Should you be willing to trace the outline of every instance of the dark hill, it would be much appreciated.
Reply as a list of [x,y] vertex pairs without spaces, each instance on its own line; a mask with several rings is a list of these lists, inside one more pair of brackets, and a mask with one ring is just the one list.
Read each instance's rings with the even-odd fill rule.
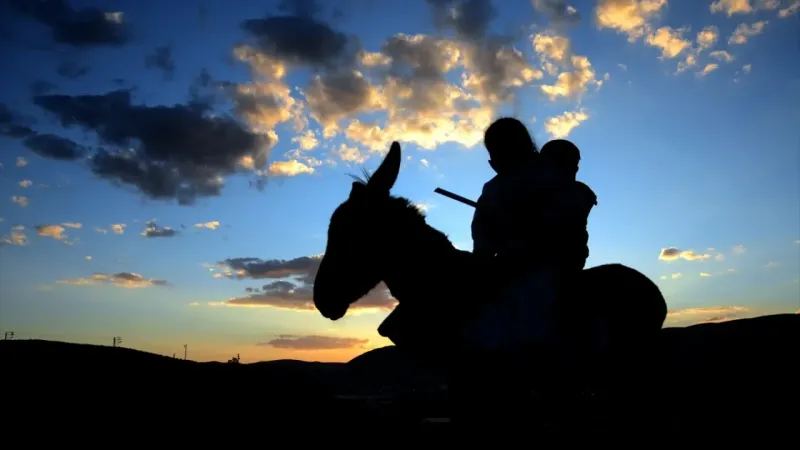
[[[9,426],[63,426],[91,423],[93,428],[112,423],[140,424],[167,423],[174,429],[179,423],[214,424],[209,433],[226,434],[232,430],[223,426],[253,425],[281,430],[296,426],[315,428],[320,425],[364,428],[418,423],[421,417],[443,415],[440,394],[444,376],[422,369],[393,345],[367,352],[346,363],[316,363],[287,360],[242,364],[190,362],[131,349],[36,340],[0,341],[0,360],[3,370],[4,387],[1,400]],[[798,423],[798,385],[800,378],[800,315],[784,314],[662,330],[659,344],[635,359],[652,362],[651,370],[641,375],[641,396],[656,406],[653,419],[672,433],[712,436],[716,433],[780,433]]]

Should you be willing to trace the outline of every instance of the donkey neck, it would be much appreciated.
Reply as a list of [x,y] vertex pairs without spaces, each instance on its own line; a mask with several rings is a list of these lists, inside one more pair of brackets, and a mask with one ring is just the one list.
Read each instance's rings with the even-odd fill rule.
[[423,217],[410,217],[405,221],[401,220],[397,222],[397,231],[394,235],[394,239],[391,245],[393,247],[385,267],[384,281],[394,297],[401,301],[408,299],[412,301],[425,297],[436,296],[442,285],[441,278],[445,277],[449,278],[449,272],[454,269],[452,265],[455,254],[459,252],[444,234],[427,224]]

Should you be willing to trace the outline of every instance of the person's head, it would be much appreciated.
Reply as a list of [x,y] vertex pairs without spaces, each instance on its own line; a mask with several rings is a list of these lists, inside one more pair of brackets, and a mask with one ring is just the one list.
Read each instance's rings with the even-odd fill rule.
[[526,127],[522,122],[514,118],[506,117],[497,120],[488,127],[484,136],[484,144],[490,156],[489,164],[498,174],[534,158],[537,152],[537,148]]
[[580,159],[580,150],[571,142],[564,139],[556,139],[548,142],[542,147],[541,152],[542,157],[554,163],[558,170],[573,176],[578,172]]

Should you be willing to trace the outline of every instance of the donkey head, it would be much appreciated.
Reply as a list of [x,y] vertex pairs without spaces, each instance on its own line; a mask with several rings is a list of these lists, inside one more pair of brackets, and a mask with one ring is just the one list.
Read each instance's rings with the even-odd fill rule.
[[384,278],[386,264],[393,252],[392,246],[397,230],[398,217],[407,210],[408,201],[393,197],[389,193],[397,178],[401,162],[401,149],[399,143],[393,141],[390,150],[377,170],[367,180],[354,182],[348,198],[333,212],[329,225],[326,249],[314,282],[313,295],[315,306],[324,317],[333,320],[343,317],[351,304],[365,295]]

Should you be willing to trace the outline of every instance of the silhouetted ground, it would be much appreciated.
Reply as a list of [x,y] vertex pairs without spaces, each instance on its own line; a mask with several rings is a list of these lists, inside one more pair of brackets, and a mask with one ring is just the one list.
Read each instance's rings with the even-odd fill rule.
[[[243,364],[189,362],[130,349],[35,340],[0,341],[4,388],[0,400],[7,429],[68,430],[49,436],[67,442],[86,433],[101,434],[138,429],[140,434],[201,436],[248,441],[249,434],[267,432],[273,440],[292,430],[304,430],[306,439],[349,439],[376,430],[419,430],[424,417],[448,417],[444,376],[418,368],[392,346],[367,352],[347,363],[316,363],[288,360]],[[798,391],[800,384],[800,315],[788,314],[663,330],[660,345],[641,359],[658,361],[640,396],[654,407],[648,413],[664,432],[660,438],[680,442],[701,437],[715,441],[735,442],[744,434],[772,436],[795,434],[800,421]],[[598,406],[598,400],[587,395],[587,404],[600,416],[620,406],[610,399]],[[427,424],[427,429],[448,430],[449,425]],[[577,436],[587,429],[568,430]],[[330,428],[332,435],[315,433]]]

